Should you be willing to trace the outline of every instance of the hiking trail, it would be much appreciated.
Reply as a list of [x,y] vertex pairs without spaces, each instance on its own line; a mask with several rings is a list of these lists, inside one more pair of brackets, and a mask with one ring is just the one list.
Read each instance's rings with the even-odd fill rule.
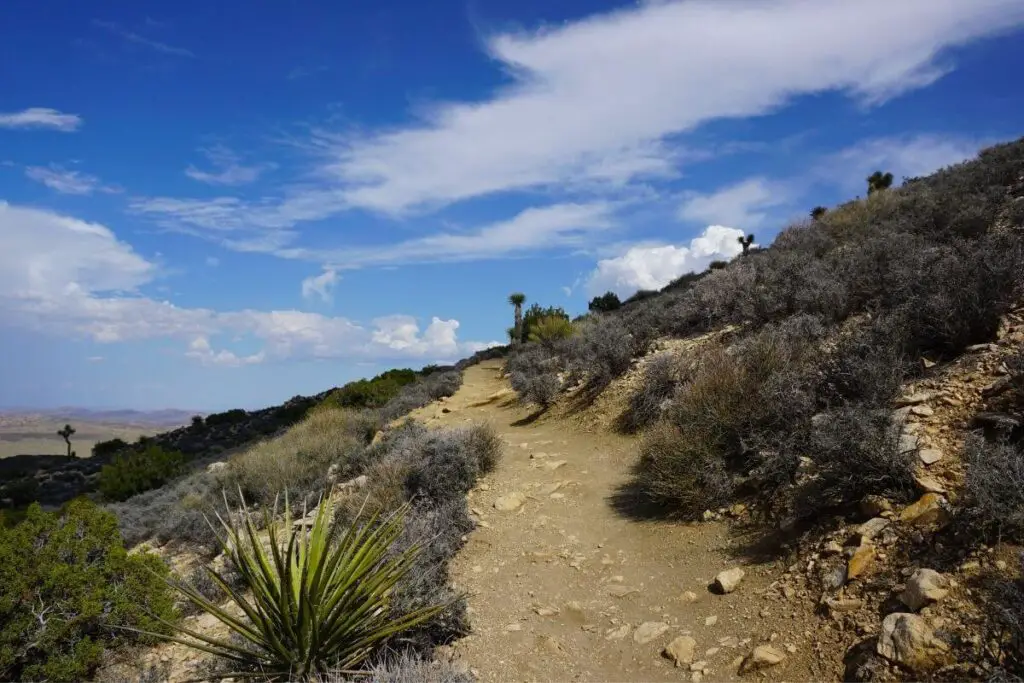
[[[828,652],[821,637],[821,623],[801,595],[785,599],[772,584],[787,571],[783,561],[754,561],[741,552],[742,543],[725,522],[687,523],[639,520],[613,504],[617,490],[628,481],[638,442],[607,429],[588,434],[558,418],[537,417],[517,403],[502,374],[500,360],[467,367],[461,389],[447,400],[413,412],[412,416],[436,427],[490,422],[506,444],[498,469],[482,479],[469,494],[469,508],[479,523],[450,569],[457,589],[468,594],[472,634],[452,645],[447,654],[484,681],[622,681],[737,680],[741,660],[759,645],[769,645],[786,657],[782,662],[760,671],[773,680],[807,680],[839,677],[838,653]],[[709,589],[717,573],[740,565],[746,574],[736,591],[722,596]],[[693,647],[692,663],[675,664],[661,653],[679,635],[693,638],[677,642],[686,651]]]

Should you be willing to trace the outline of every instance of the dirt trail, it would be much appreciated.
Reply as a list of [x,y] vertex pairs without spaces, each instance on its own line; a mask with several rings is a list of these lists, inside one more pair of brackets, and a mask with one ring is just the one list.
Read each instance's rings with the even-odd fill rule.
[[[468,593],[473,634],[454,645],[454,653],[484,681],[635,681],[736,680],[739,659],[758,645],[771,642],[787,659],[765,672],[773,680],[819,680],[839,675],[818,658],[810,646],[821,623],[809,617],[806,601],[785,599],[769,585],[787,570],[778,563],[751,565],[736,556],[734,539],[725,523],[690,524],[636,521],[616,510],[611,501],[618,487],[626,480],[636,452],[635,440],[610,433],[581,433],[561,420],[529,420],[529,410],[516,406],[496,361],[467,368],[462,389],[442,406],[433,404],[415,414],[431,425],[456,425],[472,422],[490,422],[507,443],[501,465],[469,494],[470,506],[480,523],[452,567],[456,587]],[[675,668],[660,652],[679,635],[691,635],[696,641],[694,670]],[[727,595],[715,595],[708,587],[720,570],[742,564],[747,574],[737,591]],[[520,493],[526,498],[521,507],[508,512],[495,508]],[[647,642],[641,635],[646,630],[664,631]]]

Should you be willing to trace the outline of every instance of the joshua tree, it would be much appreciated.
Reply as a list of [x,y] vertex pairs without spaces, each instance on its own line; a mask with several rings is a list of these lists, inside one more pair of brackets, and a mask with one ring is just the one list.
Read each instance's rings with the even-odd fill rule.
[[67,423],[62,429],[57,431],[57,434],[65,440],[67,447],[67,455],[69,458],[73,455],[71,447],[70,437],[76,433],[76,430]]
[[866,179],[868,184],[868,196],[875,192],[887,189],[893,184],[893,174],[889,172],[883,173],[880,171],[876,171]]
[[749,234],[745,237],[741,236],[736,239],[741,244],[742,248],[742,254],[745,255],[749,252],[748,251],[754,240],[754,234]]
[[522,307],[526,300],[525,294],[517,292],[511,294],[508,299],[509,304],[514,306],[514,323],[512,339],[512,343],[517,343],[521,341],[522,333],[522,326],[523,322]]
[[822,206],[816,206],[811,210],[810,215],[813,220],[818,220],[827,213],[827,208]]

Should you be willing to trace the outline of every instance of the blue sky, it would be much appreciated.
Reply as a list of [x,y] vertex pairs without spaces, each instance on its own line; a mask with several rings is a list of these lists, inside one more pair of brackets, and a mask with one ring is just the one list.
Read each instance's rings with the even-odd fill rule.
[[736,253],[736,235],[752,231],[761,245],[817,204],[830,205],[864,192],[864,177],[877,168],[912,177],[970,157],[985,144],[1020,137],[1024,96],[1012,74],[1024,72],[1024,3],[1019,0],[663,0],[637,3],[470,0],[286,3],[9,0],[0,5],[0,406],[177,407],[206,410],[267,405],[393,367],[455,360],[503,337],[511,317],[507,293],[522,290],[534,301],[582,313],[590,296],[611,289],[625,296]]

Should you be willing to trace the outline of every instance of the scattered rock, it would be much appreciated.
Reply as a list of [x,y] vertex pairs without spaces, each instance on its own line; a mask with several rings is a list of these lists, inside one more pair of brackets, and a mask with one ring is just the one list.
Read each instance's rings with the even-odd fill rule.
[[679,636],[672,640],[663,651],[663,655],[673,661],[676,667],[687,665],[693,662],[695,650],[697,644],[695,639],[689,636]]
[[919,474],[914,477],[915,484],[923,491],[927,493],[945,493],[945,487],[936,479],[929,475]]
[[717,623],[718,619],[717,615],[714,615],[706,617],[705,622],[705,626],[713,626]]
[[900,407],[911,406],[927,402],[933,399],[936,395],[932,392],[922,391],[923,392],[918,392],[899,398],[895,402],[895,406]]
[[367,475],[360,475],[337,486],[337,491],[341,493],[358,490],[365,488],[368,482],[368,478]]
[[869,518],[880,517],[883,513],[892,511],[893,507],[891,502],[882,496],[872,494],[864,497],[860,502],[860,510],[863,515]]
[[927,417],[933,416],[935,412],[933,408],[927,405],[916,405],[911,408],[910,412],[916,416]]
[[915,451],[918,447],[919,441],[918,437],[910,433],[904,432],[900,434],[899,441],[899,451],[903,453]]
[[554,616],[559,614],[561,610],[557,607],[552,605],[546,605],[544,606],[535,607],[534,610],[538,615],[543,617],[550,616]]
[[566,650],[559,641],[548,635],[544,634],[537,637],[537,647],[551,654],[560,655],[565,654]]
[[606,631],[605,636],[605,640],[621,640],[628,636],[631,630],[631,626],[629,624],[625,624],[616,628]]
[[876,517],[860,525],[857,529],[857,534],[863,539],[867,541],[874,539],[885,529],[890,525],[890,520],[880,517]]
[[875,548],[870,543],[864,543],[858,547],[848,562],[846,576],[847,580],[854,580],[868,573],[873,567],[876,556]]
[[1013,383],[1012,379],[1008,376],[1003,376],[986,386],[982,388],[982,396],[987,398],[996,396],[1001,394],[1008,390],[1012,387]]
[[865,604],[863,600],[850,598],[843,598],[841,599],[827,599],[826,604],[831,614],[841,614],[859,611]]
[[745,658],[740,666],[740,672],[741,674],[774,666],[782,662],[786,656],[784,653],[773,647],[768,645],[762,645],[757,647]]
[[915,613],[928,604],[943,600],[949,594],[949,581],[945,576],[931,569],[923,568],[915,571],[908,581],[905,589],[900,596],[900,600]]
[[698,598],[697,594],[691,591],[685,591],[679,598],[685,603],[691,603],[695,602]]
[[882,623],[882,629],[878,639],[877,648],[878,654],[893,662],[900,664],[915,673],[922,673],[930,671],[943,664],[946,660],[949,649],[948,645],[936,637],[926,621],[918,615],[906,613],[894,613],[886,616]]
[[510,512],[515,511],[522,507],[525,502],[526,498],[523,493],[517,491],[507,495],[499,497],[493,503],[494,508],[503,512]]
[[714,583],[716,590],[723,594],[732,593],[739,585],[745,575],[745,571],[739,567],[735,567],[718,573],[715,578]]
[[949,516],[944,506],[946,501],[943,497],[935,493],[930,492],[924,494],[920,499],[903,510],[899,517],[900,521],[917,526],[928,526],[934,524],[943,524],[948,522]]
[[543,466],[544,470],[553,471],[562,467],[567,464],[567,461],[563,460],[554,461],[546,462]]
[[919,457],[922,463],[926,465],[931,465],[942,459],[943,455],[942,451],[932,448],[927,449],[923,449],[919,451]]
[[621,598],[631,594],[639,592],[637,588],[625,585],[616,584],[608,587],[607,591],[612,597]]
[[649,643],[665,634],[670,628],[668,624],[663,622],[643,622],[636,630],[633,634],[633,641],[641,645]]

